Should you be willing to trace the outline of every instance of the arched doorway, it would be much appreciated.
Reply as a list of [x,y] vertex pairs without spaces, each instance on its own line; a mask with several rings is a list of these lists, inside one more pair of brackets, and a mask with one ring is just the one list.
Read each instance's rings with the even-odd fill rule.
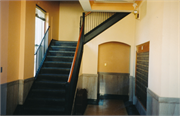
[[100,98],[107,97],[113,97],[124,96],[128,96],[129,90],[129,74],[130,56],[130,46],[126,44],[119,42],[108,42],[106,43],[100,44],[98,50],[98,92]]

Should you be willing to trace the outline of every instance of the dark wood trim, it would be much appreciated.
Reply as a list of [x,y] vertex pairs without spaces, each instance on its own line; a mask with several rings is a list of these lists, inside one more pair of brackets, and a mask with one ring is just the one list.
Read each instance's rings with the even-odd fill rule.
[[[136,46],[137,49],[136,54],[136,60],[135,64],[136,62],[135,67],[136,65],[135,70],[135,95],[137,99],[143,107],[146,111],[147,110],[146,107],[147,106],[144,106],[138,98],[136,94],[137,82],[137,54],[140,53],[149,52],[149,47],[150,41],[147,42]],[[147,101],[147,100],[146,99],[146,101]]]
[[84,28],[84,22],[83,25],[82,25],[80,33],[79,38],[76,49],[74,57],[71,68],[70,73],[68,79],[68,83],[72,82],[71,81],[71,80],[73,73],[74,68],[77,56],[77,54],[78,52],[81,39],[81,37],[84,35],[82,35]]
[[122,74],[126,75],[130,75],[130,73],[117,73],[105,72],[98,72],[98,74],[104,74],[113,75],[117,75],[121,74],[122,76]]
[[129,96],[127,95],[121,95],[107,94],[103,94],[105,95],[100,95],[99,98],[102,99],[119,99],[124,101],[128,101],[129,100]]
[[46,19],[40,17],[36,14],[35,16],[40,19],[44,21],[46,21]]
[[40,8],[40,9],[46,13],[46,11],[38,5],[36,3],[36,7]]
[[149,41],[147,42],[136,46],[137,49],[137,53],[148,52],[149,52],[149,46],[150,42]]
[[136,97],[139,102],[143,107],[147,112],[147,109],[145,107],[137,97]]
[[91,12],[87,12],[85,15],[85,17],[89,15],[90,13],[91,15]]

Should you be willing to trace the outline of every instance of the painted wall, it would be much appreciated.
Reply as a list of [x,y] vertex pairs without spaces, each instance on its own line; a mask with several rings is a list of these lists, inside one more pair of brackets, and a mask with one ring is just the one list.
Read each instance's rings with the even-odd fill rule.
[[62,1],[61,3],[60,1],[59,14],[60,12],[59,19],[59,40],[68,41],[78,41],[80,29],[80,16],[82,16],[82,14],[83,10],[78,1],[72,1],[66,2]]
[[[155,91],[156,93],[160,93],[160,90],[156,87],[160,86],[160,71],[158,71],[161,67],[161,47],[162,29],[162,24],[163,16],[162,18],[163,8],[163,3],[159,1],[160,2],[151,2],[147,0],[144,0],[139,9],[140,15],[140,20],[136,20],[136,37],[135,35],[136,41],[136,45],[137,45],[150,41],[150,49],[149,68],[149,87]],[[153,56],[151,55],[152,53],[153,55]]]
[[2,62],[1,66],[3,67],[3,71],[1,75],[1,84],[4,83],[12,81],[18,80],[19,76],[18,68],[19,66],[19,53],[20,31],[20,11],[21,1],[2,1],[1,14],[1,30],[2,28],[1,37],[1,62]]
[[[25,79],[33,77],[34,63],[34,47],[35,29],[35,10],[36,4],[38,5],[46,11],[49,17],[48,18],[48,22],[47,20],[49,27],[50,25],[49,36],[49,41],[50,43],[51,39],[56,39],[57,41],[59,34],[59,26],[58,28],[59,22],[59,2],[41,1],[27,1],[25,5],[25,17],[23,17],[25,20],[25,38],[24,43],[20,44],[23,46],[24,46],[25,51],[20,54],[22,58],[23,57],[24,57],[24,61],[21,62],[24,62],[20,65],[22,65],[22,68],[19,70],[21,71],[20,72],[25,73],[19,78],[21,79]],[[22,72],[21,70],[25,70],[23,71]]]
[[179,33],[178,26],[179,22],[178,17],[178,1],[170,1],[172,0],[166,1],[152,1],[144,0],[140,7],[140,20],[136,20],[136,36],[135,34],[136,41],[136,45],[138,45],[145,42],[150,41],[150,48],[149,69],[149,79],[148,81],[149,89],[156,93],[158,95],[162,97],[180,97],[178,85],[180,82],[178,72],[179,74],[178,65],[178,60],[180,52],[178,50],[179,42]]
[[[130,65],[129,66],[129,72],[133,77],[134,63],[135,61],[133,55],[134,57],[135,51],[134,41],[135,27],[135,19],[133,14],[129,14],[129,15],[106,30],[102,33],[86,44],[84,45],[84,49],[82,63],[82,70],[81,70],[83,79],[81,80],[83,84],[82,83],[82,88],[84,88],[88,90],[89,91],[88,95],[88,99],[97,99],[98,87],[98,73],[97,75],[98,69],[98,46],[103,43],[110,42],[121,42],[129,45],[130,47],[130,56],[132,56],[129,60]],[[93,85],[93,89],[92,87]]]
[[2,64],[1,65],[3,68],[3,72],[1,75],[1,83],[4,83],[14,81],[20,79],[25,79],[33,77],[34,61],[34,49],[35,27],[35,10],[36,4],[37,4],[45,10],[46,10],[49,16],[49,21],[48,19],[49,24],[51,27],[49,35],[50,38],[49,41],[53,38],[54,39],[58,39],[59,33],[59,2],[39,1],[1,1],[1,29],[3,29],[1,32],[1,60]]
[[[102,33],[86,44],[85,44],[84,48],[83,59],[83,66],[82,73],[85,74],[97,74],[98,68],[98,46],[103,43],[108,42],[114,41],[121,42],[127,44],[131,46],[130,49],[130,56],[134,56],[135,52],[134,50],[135,48],[134,43],[135,25],[135,19],[133,14],[129,14],[129,15],[125,17],[125,18],[118,22],[114,25],[109,28]],[[130,62],[130,75],[132,75],[133,77],[134,63],[134,57],[131,57]]]
[[129,67],[130,51],[130,46],[128,46],[128,45],[117,42],[110,42],[106,43],[99,45],[98,58],[98,72],[103,72],[120,73],[129,73]]
[[1,28],[0,35],[1,39],[0,37],[1,41],[1,67],[3,67],[3,72],[1,74],[1,84],[7,82],[7,70],[8,54],[8,30],[9,14],[9,2],[5,1],[0,1],[1,5],[1,11],[0,9],[1,14],[0,19],[1,17],[0,28]]

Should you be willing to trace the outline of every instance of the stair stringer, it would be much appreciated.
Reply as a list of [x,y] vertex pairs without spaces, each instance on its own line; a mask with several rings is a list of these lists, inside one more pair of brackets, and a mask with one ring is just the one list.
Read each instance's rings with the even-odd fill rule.
[[115,14],[111,17],[96,27],[85,35],[85,37],[84,44],[85,44],[94,38],[107,29],[116,23],[120,20],[127,16],[129,13],[130,15],[129,11],[128,13],[117,13]]

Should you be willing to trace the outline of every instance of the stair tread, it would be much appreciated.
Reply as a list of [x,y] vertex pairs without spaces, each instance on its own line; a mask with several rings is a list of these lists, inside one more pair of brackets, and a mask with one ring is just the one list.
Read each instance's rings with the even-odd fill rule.
[[53,97],[46,98],[40,97],[42,98],[30,98],[27,100],[33,100],[44,101],[42,100],[50,101],[54,101],[58,102],[61,101],[65,101],[65,98],[51,98]]
[[65,90],[63,89],[32,89],[33,92],[63,92],[64,94]]
[[51,67],[42,67],[42,69],[50,69],[63,70],[70,70],[70,68],[63,68]]
[[52,42],[54,42],[57,43],[55,42],[60,43],[77,43],[77,41],[59,41],[55,40]]
[[68,62],[56,61],[46,61],[43,63],[55,63],[59,64],[57,63],[62,64],[72,64],[72,62]]
[[49,50],[49,52],[56,52],[60,53],[58,52],[63,53],[75,53],[75,51],[71,52],[73,51],[61,51]]
[[63,82],[51,81],[40,81],[38,80],[34,83],[44,83],[49,84],[47,83],[52,84],[66,84],[68,82]]
[[23,108],[26,109],[30,109],[35,110],[39,110],[52,111],[64,111],[65,110],[64,106],[44,106],[40,107],[36,105],[32,106],[34,107],[30,106],[29,107],[27,106]]
[[57,40],[53,40],[53,42],[59,42],[72,43],[77,43],[77,41],[62,41],[64,40],[61,41]]
[[76,48],[76,47],[64,45],[53,45],[50,47],[62,48]]
[[61,76],[70,76],[67,74],[40,74],[37,76],[58,76],[56,77]]
[[46,57],[57,58],[75,58],[72,56],[48,56]]

